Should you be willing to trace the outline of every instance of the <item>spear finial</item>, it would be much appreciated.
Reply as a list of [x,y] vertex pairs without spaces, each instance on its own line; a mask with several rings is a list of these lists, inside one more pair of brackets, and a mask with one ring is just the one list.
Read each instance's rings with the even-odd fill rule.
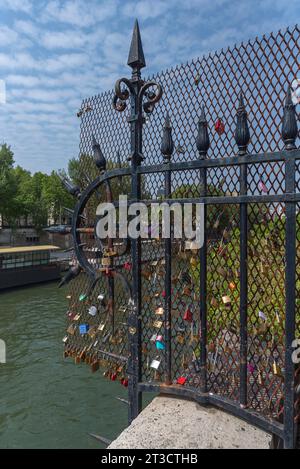
[[250,139],[250,135],[248,123],[247,113],[244,102],[244,97],[242,91],[239,96],[239,106],[237,112],[237,121],[235,134],[235,138],[239,151],[239,155],[243,155],[247,153],[247,149]]
[[92,135],[92,147],[94,154],[94,159],[95,163],[99,170],[104,171],[105,171],[106,167],[106,160],[102,152],[101,148],[94,135]]
[[204,106],[202,106],[201,113],[199,120],[198,127],[198,134],[196,140],[196,145],[199,152],[200,158],[203,159],[205,158],[210,145],[209,135],[208,132],[206,115]]
[[135,71],[139,72],[142,68],[146,66],[143,49],[138,20],[136,19],[135,21],[133,33],[131,43],[128,59],[128,65],[133,69],[133,73]]
[[172,154],[174,150],[174,145],[172,137],[172,130],[170,122],[170,117],[168,113],[167,113],[166,117],[165,122],[163,133],[161,148],[161,151],[163,155],[166,160],[170,160]]

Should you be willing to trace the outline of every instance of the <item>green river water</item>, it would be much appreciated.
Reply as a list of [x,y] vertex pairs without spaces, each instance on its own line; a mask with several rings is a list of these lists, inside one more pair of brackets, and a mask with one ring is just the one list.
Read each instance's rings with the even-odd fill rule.
[[7,363],[0,366],[0,448],[100,448],[101,444],[89,437],[88,432],[99,434],[113,440],[127,425],[127,406],[113,397],[127,398],[127,392],[119,383],[106,381],[99,372],[93,375],[87,365],[75,365],[71,359],[64,360],[62,339],[65,333],[67,303],[65,298],[66,292],[58,289],[56,283],[42,285],[0,293],[0,338],[6,342],[7,350]]

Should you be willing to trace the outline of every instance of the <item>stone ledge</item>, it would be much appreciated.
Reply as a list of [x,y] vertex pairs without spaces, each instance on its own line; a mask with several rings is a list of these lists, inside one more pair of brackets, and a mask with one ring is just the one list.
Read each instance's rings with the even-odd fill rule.
[[270,449],[271,436],[239,419],[224,412],[211,407],[203,407],[192,401],[166,396],[159,396],[151,402],[126,430],[122,432],[116,440],[111,443],[109,449],[239,449]]

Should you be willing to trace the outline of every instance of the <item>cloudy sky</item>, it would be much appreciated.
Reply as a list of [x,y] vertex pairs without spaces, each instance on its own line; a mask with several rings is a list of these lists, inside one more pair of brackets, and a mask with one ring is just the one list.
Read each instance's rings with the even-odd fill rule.
[[82,99],[112,88],[116,79],[121,75],[128,74],[126,62],[134,18],[139,18],[147,64],[146,75],[177,64],[210,51],[297,23],[300,18],[299,0],[77,0],[0,0],[0,78],[6,82],[7,104],[0,104],[0,141],[10,144],[15,154],[16,163],[32,171],[40,170],[49,172],[53,169],[64,168],[71,157],[78,155],[79,120],[76,116]]

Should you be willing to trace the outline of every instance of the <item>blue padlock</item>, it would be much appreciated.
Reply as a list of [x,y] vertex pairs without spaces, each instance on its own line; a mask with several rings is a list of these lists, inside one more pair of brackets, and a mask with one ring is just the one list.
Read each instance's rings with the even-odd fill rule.
[[157,350],[163,350],[165,349],[165,345],[160,341],[156,341],[156,346]]
[[86,334],[89,330],[89,325],[87,324],[82,324],[80,325],[79,326],[79,331],[81,335],[82,335]]

